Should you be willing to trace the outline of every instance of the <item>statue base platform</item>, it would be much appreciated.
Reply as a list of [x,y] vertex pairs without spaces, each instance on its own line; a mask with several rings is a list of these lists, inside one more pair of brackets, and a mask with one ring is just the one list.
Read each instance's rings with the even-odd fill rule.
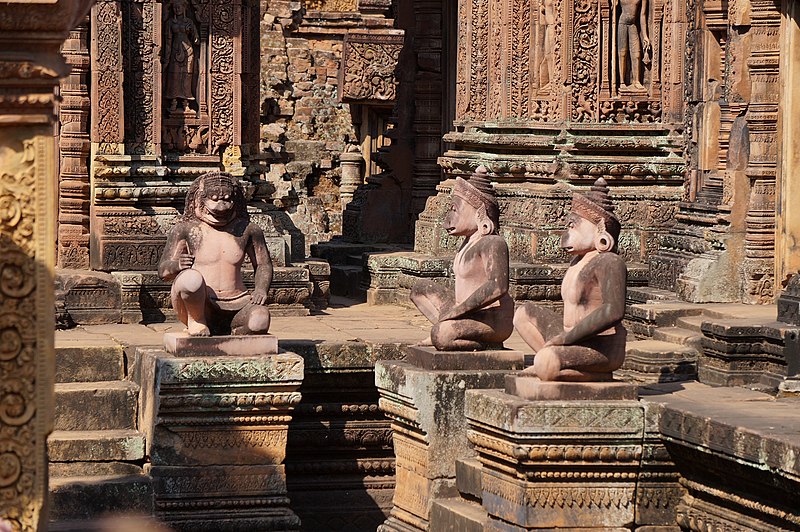
[[505,390],[507,394],[514,395],[523,399],[534,401],[546,400],[553,401],[565,400],[570,401],[578,400],[579,401],[634,400],[638,399],[638,386],[629,383],[618,381],[596,382],[563,382],[559,381],[551,382],[541,381],[538,377],[521,375],[506,375],[505,380]]
[[164,333],[164,346],[167,353],[188,356],[206,355],[210,356],[227,355],[252,356],[278,353],[278,338],[273,335],[211,336],[202,337],[198,336],[191,336],[187,333]]
[[[468,437],[478,455],[481,465],[482,506],[489,516],[485,530],[519,532],[536,529],[603,530],[630,530],[637,521],[637,483],[642,464],[645,429],[645,408],[638,400],[526,400],[499,390],[471,390],[466,392],[465,414],[468,422]],[[577,390],[581,383],[553,383],[562,387]],[[542,389],[559,390],[545,385]]]
[[[475,452],[467,441],[467,426],[464,414],[465,394],[467,390],[500,388],[508,371],[483,369],[431,370],[412,365],[405,361],[384,361],[375,363],[375,382],[380,396],[379,407],[392,422],[392,439],[395,453],[396,483],[390,517],[377,529],[382,532],[419,532],[431,530],[429,520],[433,499],[456,496],[456,460],[474,457]],[[441,355],[473,355],[474,353],[454,353],[440,352]],[[423,355],[428,351],[423,348],[412,348]]]
[[413,366],[429,370],[495,370],[518,371],[524,369],[524,354],[520,351],[505,349],[474,351],[440,351],[432,346],[409,346],[407,350],[405,362]]

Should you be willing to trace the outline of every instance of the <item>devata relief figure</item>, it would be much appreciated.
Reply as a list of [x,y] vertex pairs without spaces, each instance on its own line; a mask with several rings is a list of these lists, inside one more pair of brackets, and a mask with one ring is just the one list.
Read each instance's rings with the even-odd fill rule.
[[[173,281],[171,292],[172,304],[180,321],[187,325],[188,334],[195,336],[207,336],[211,334],[267,334],[271,316],[266,306],[267,294],[272,278],[273,270],[263,231],[249,220],[242,186],[228,173],[211,172],[198,177],[188,190],[183,218],[170,230],[159,266],[159,277]],[[241,269],[246,253],[255,271],[255,288],[252,295],[245,289]]]
[[165,78],[164,96],[169,102],[169,113],[175,112],[180,104],[182,110],[187,110],[190,102],[195,100],[194,84],[195,66],[195,47],[199,42],[198,32],[195,24],[187,14],[187,0],[172,0],[171,5],[172,16],[168,19],[165,25],[163,38],[164,46],[162,60],[165,64]]
[[425,343],[434,345],[438,350],[477,350],[489,347],[499,347],[512,333],[513,302],[508,293],[509,253],[505,240],[497,234],[499,222],[499,208],[486,169],[480,166],[468,181],[458,177],[452,193],[452,205],[444,220],[444,227],[450,235],[466,237],[454,259],[455,293],[434,282],[420,282],[411,291],[411,300],[433,324],[430,338]]
[[547,93],[551,93],[555,87],[555,82],[553,78],[555,74],[556,45],[555,38],[555,33],[558,16],[556,9],[556,0],[541,0],[539,19],[539,24],[543,30],[542,53],[542,57],[539,70],[540,82],[541,86],[540,91]]
[[652,51],[648,35],[647,22],[648,5],[647,0],[614,0],[612,13],[616,14],[617,2],[620,6],[620,13],[616,28],[616,36],[617,60],[619,76],[619,88],[625,90],[644,91],[645,87],[642,83],[643,64],[649,64]]
[[626,331],[622,324],[625,307],[627,271],[624,261],[617,253],[616,244],[620,230],[620,223],[614,214],[605,181],[601,178],[596,181],[589,193],[574,195],[567,229],[561,237],[561,247],[574,257],[561,285],[561,293],[564,305],[564,317],[530,302],[516,310],[514,324],[521,336],[536,353],[533,366],[526,369],[523,374],[534,374],[544,381],[591,381],[612,380],[611,372],[621,367],[625,355]]

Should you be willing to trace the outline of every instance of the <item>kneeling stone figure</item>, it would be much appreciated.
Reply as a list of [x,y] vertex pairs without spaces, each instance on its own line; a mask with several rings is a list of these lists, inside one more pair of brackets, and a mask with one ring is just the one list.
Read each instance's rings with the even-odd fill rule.
[[499,208],[486,168],[480,165],[468,181],[458,177],[452,193],[452,205],[444,220],[444,228],[451,236],[466,236],[454,259],[453,266],[456,289],[452,292],[436,282],[419,282],[412,289],[411,300],[433,325],[430,337],[423,344],[432,345],[441,351],[467,351],[499,347],[512,333],[513,302],[508,293],[509,279],[509,252],[505,240],[498,234]]
[[612,372],[623,365],[627,333],[622,323],[625,308],[627,271],[624,259],[616,253],[621,224],[614,214],[606,182],[600,177],[586,194],[575,193],[566,229],[561,238],[561,247],[574,257],[560,286],[564,307],[563,316],[529,302],[518,309],[514,316],[514,324],[520,335],[535,352],[534,364],[522,373],[535,375],[544,381],[606,381],[612,379]]

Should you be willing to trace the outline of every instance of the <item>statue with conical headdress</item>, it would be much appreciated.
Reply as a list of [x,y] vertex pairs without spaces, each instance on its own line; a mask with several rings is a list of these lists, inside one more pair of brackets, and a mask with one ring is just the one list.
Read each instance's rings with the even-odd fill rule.
[[451,291],[441,284],[429,281],[420,282],[412,289],[411,300],[433,324],[430,337],[422,344],[433,345],[438,350],[476,350],[498,347],[512,334],[513,301],[508,293],[509,281],[509,252],[505,240],[498,234],[499,206],[486,168],[481,165],[469,179],[457,178],[452,193],[452,205],[444,220],[444,228],[450,235],[465,237],[454,259],[455,290]]
[[617,252],[620,224],[609,196],[606,182],[600,177],[586,194],[574,193],[571,212],[567,219],[567,228],[561,236],[561,247],[573,257],[561,286],[561,293],[564,305],[563,316],[532,303],[521,306],[514,315],[514,325],[524,340],[535,352],[534,364],[522,373],[534,375],[545,381],[604,381],[612,379],[612,372],[621,367],[625,356],[626,331],[622,323],[625,307],[627,272],[624,260]]

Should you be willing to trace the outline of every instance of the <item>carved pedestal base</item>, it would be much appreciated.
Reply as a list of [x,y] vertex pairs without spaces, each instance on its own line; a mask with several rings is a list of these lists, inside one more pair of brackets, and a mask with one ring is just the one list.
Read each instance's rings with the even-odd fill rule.
[[470,351],[438,351],[434,347],[422,346],[414,346],[407,349],[405,362],[416,367],[429,370],[493,370],[516,371],[524,369],[524,354],[520,351],[502,349],[498,350]]
[[204,355],[237,355],[246,356],[276,354],[278,350],[278,339],[273,335],[222,336],[200,337],[194,337],[186,333],[165,333],[164,338],[165,351],[181,356]]
[[482,466],[482,505],[489,515],[486,531],[516,531],[557,528],[605,530],[629,530],[637,525],[665,525],[670,522],[637,522],[638,506],[637,484],[645,446],[645,407],[635,400],[568,400],[574,393],[565,382],[559,386],[561,395],[550,400],[530,401],[495,390],[466,392],[466,414],[469,425],[469,441],[475,446]]
[[299,387],[303,378],[303,359],[291,352],[259,357],[239,355],[175,357],[162,350],[140,348],[142,399],[142,426],[146,433],[151,464],[149,472],[154,478],[155,515],[176,530],[299,530],[299,519],[289,507],[284,466],[288,428],[292,411],[300,399]]
[[464,410],[464,394],[467,389],[484,389],[501,387],[507,370],[471,370],[435,371],[420,369],[404,362],[382,361],[375,365],[376,384],[380,393],[379,407],[391,419],[396,460],[396,486],[390,518],[378,529],[384,532],[395,531],[417,531],[429,529],[429,515],[433,499],[455,495],[456,460],[475,455],[467,443]]

